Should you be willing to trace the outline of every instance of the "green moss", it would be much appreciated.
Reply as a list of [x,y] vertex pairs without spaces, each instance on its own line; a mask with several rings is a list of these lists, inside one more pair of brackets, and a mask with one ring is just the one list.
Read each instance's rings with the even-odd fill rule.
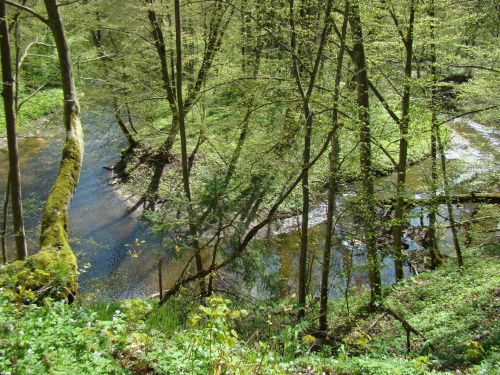
[[40,242],[40,252],[24,261],[17,261],[11,264],[6,270],[11,275],[17,275],[17,284],[27,289],[36,290],[41,290],[55,298],[60,299],[77,290],[77,263],[68,241],[68,208],[79,179],[82,158],[79,139],[72,137],[68,137],[63,150],[58,177],[48,197],[42,218]]
[[75,138],[68,138],[64,148],[58,176],[56,181],[48,197],[42,219],[42,224],[40,242],[40,247],[42,251],[48,248],[59,249],[62,251],[69,247],[67,235],[68,227],[68,207],[79,179],[81,164],[81,155],[79,141]]

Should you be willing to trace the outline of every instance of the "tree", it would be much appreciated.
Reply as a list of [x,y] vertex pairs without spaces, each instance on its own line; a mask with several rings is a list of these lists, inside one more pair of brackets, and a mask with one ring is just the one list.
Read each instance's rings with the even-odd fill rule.
[[362,209],[362,219],[364,227],[366,252],[368,260],[370,289],[371,291],[371,303],[374,304],[381,296],[381,280],[375,229],[375,216],[376,212],[375,203],[373,175],[371,147],[372,142],[371,137],[369,94],[369,85],[363,37],[363,30],[360,16],[359,3],[355,1],[350,3],[349,21],[353,35],[352,58],[356,72],[354,79],[357,91],[358,119],[360,126],[360,164],[362,183],[361,201]]
[[23,261],[27,256],[27,252],[23,221],[21,187],[20,173],[17,149],[16,120],[16,116],[14,106],[14,81],[12,73],[8,24],[6,13],[5,2],[1,0],[0,5],[0,30],[1,42],[0,47],[2,67],[3,87],[2,95],[4,102],[4,108],[7,128],[7,132],[9,156],[9,177],[12,199],[13,224],[16,246],[16,258]]
[[[437,115],[438,110],[437,85],[437,67],[435,32],[436,25],[434,24],[435,20],[435,11],[434,0],[431,0],[427,11],[430,18],[430,37],[431,41],[430,46],[430,72],[432,81],[431,86],[430,98],[431,104],[431,158],[432,162],[431,171],[431,180],[430,193],[431,201],[436,201],[438,183],[437,162],[437,153],[438,147],[437,143],[438,121]],[[437,203],[433,202],[429,208],[429,253],[431,261],[431,267],[436,268],[443,261],[437,245],[436,224]]]
[[[299,59],[300,55],[297,48],[297,32],[295,28],[295,14],[294,1],[290,0],[291,49],[291,53],[293,65],[293,74],[302,102],[302,109],[304,117],[304,126],[305,130],[304,137],[303,159],[302,161],[304,169],[309,165],[311,158],[311,142],[314,112],[310,102],[316,79],[319,73],[320,63],[323,56],[323,50],[325,46],[327,34],[330,28],[330,17],[333,1],[327,1],[322,31],[315,59],[313,68],[309,75],[309,81],[307,87],[303,87],[303,79],[301,71],[306,70],[301,68]],[[309,170],[306,169],[301,182],[302,188],[302,209],[301,232],[301,245],[299,265],[299,288],[298,301],[300,309],[299,312],[299,318],[303,318],[305,314],[305,306],[307,290],[306,286],[307,280],[308,238],[309,222],[310,190],[309,181]],[[302,8],[302,17],[309,13]],[[301,7],[308,7],[305,3]]]
[[[328,321],[327,317],[328,311],[328,301],[329,275],[331,258],[332,242],[334,234],[334,217],[336,209],[336,200],[339,188],[339,175],[340,171],[339,148],[339,138],[337,133],[332,139],[329,157],[329,177],[328,184],[327,217],[325,239],[325,244],[323,258],[320,300],[320,307],[319,330],[326,332],[328,328]],[[338,111],[340,95],[340,85],[341,83],[346,36],[348,23],[349,2],[345,0],[345,5],[340,40],[340,47],[337,56],[337,62],[333,100],[332,123],[338,124]]]
[[[103,47],[101,30],[98,29],[97,31],[93,30],[91,32],[93,41],[95,46],[98,51],[105,75],[105,79],[108,83],[111,94],[111,100],[113,107],[114,111],[114,115],[117,122],[129,145],[129,151],[135,148],[138,144],[137,140],[135,139],[134,135],[127,125],[121,114],[121,107],[119,104],[117,89],[113,83],[109,82],[111,77],[111,70],[108,65],[110,60],[111,60],[109,56],[106,56]],[[132,120],[130,125],[133,126]]]
[[48,26],[53,34],[58,54],[61,82],[64,95],[64,124],[66,139],[62,154],[60,166],[57,178],[47,199],[42,217],[40,241],[40,252],[34,255],[35,264],[42,269],[47,269],[53,262],[62,262],[67,270],[66,279],[62,281],[64,289],[61,293],[66,295],[74,292],[77,275],[76,257],[71,250],[68,240],[69,225],[68,220],[68,209],[79,179],[84,147],[83,136],[80,118],[80,109],[73,76],[73,67],[64,25],[59,10],[59,5],[56,0],[44,0],[47,19],[31,8],[9,1],[4,2],[31,14]]
[[395,223],[393,228],[394,246],[394,256],[396,281],[401,281],[404,277],[402,257],[401,251],[402,247],[402,227],[404,215],[404,201],[406,178],[406,172],[408,148],[408,129],[410,122],[410,105],[411,89],[413,52],[413,34],[416,6],[414,0],[411,0],[409,6],[409,18],[405,36],[397,16],[392,8],[388,7],[389,12],[400,35],[405,51],[404,72],[405,78],[401,105],[402,111],[401,119],[398,124],[400,133],[399,148],[399,159],[397,171],[397,202],[395,210]]
[[[168,64],[168,60],[165,37],[161,26],[161,22],[155,9],[151,7],[155,3],[154,0],[146,0],[151,5],[147,12],[151,27],[154,41],[161,67],[161,74],[164,88],[166,92],[166,96],[172,115],[172,124],[167,138],[156,151],[152,178],[146,193],[150,202],[150,208],[154,208],[154,201],[158,198],[157,193],[161,177],[164,169],[169,160],[169,154],[173,146],[179,130],[179,116],[177,103],[178,95],[175,90],[174,77],[174,72],[169,73]],[[214,4],[206,39],[206,43],[201,64],[198,71],[194,85],[191,85],[186,97],[183,101],[184,116],[189,112],[200,97],[200,92],[205,82],[214,60],[221,47],[223,36],[228,26],[232,13],[225,19],[225,15],[227,11],[228,7],[224,2],[217,0]],[[182,74],[182,71],[175,73]]]

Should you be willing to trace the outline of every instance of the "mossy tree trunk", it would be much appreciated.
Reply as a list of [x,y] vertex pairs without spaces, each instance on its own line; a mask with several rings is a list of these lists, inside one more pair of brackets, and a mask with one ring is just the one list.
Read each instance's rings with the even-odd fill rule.
[[[38,288],[45,286],[46,293],[53,292],[56,298],[72,294],[77,288],[77,263],[68,241],[68,209],[79,179],[84,148],[83,135],[80,119],[80,110],[74,80],[72,62],[64,25],[60,14],[57,0],[43,0],[48,18],[44,17],[31,8],[19,4],[9,0],[3,0],[8,4],[28,13],[49,27],[53,35],[56,46],[60,68],[61,83],[64,96],[64,126],[66,134],[66,140],[63,150],[57,178],[48,196],[42,217],[39,253],[35,254],[30,265],[31,270],[38,268],[46,270],[57,269],[57,278],[47,279],[41,276],[32,280],[26,278],[27,272],[23,273],[23,278],[27,288]],[[28,267],[28,264],[16,262],[13,267],[22,269]],[[51,287],[46,287],[48,281]],[[20,277],[19,281],[23,282]]]
[[368,263],[368,268],[371,296],[371,304],[374,304],[381,296],[381,277],[375,233],[375,217],[376,211],[375,204],[371,146],[371,128],[369,110],[369,83],[366,65],[362,26],[358,2],[353,0],[350,4],[349,20],[354,40],[352,50],[352,59],[356,69],[355,80],[357,91],[358,119],[360,126],[360,164],[362,179],[362,219],[364,227],[366,248]]
[[13,225],[16,248],[16,258],[23,261],[27,256],[27,250],[25,237],[22,207],[21,184],[18,156],[17,138],[16,131],[16,115],[14,107],[14,80],[12,70],[8,25],[8,21],[6,15],[5,1],[0,1],[0,45],[3,85],[3,89],[2,93],[4,104],[4,110],[6,123],[9,159],[9,173],[10,189],[12,197],[11,201],[12,205]]
[[[80,119],[80,110],[73,75],[72,63],[64,26],[58,7],[57,0],[44,0],[48,16],[47,23],[51,30],[56,44],[59,59],[61,79],[64,96],[64,123],[66,134],[66,142],[64,147],[58,176],[48,198],[42,218],[40,244],[42,250],[50,249],[65,248],[70,251],[68,240],[68,208],[71,201],[79,179],[84,147],[82,129]],[[75,256],[71,254],[72,259]]]

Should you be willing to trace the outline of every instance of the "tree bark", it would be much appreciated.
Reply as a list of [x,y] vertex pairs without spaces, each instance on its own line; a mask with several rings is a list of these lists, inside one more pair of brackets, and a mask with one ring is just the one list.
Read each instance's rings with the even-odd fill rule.
[[[325,240],[325,246],[323,256],[322,274],[320,296],[320,310],[319,327],[320,331],[326,332],[328,328],[328,300],[329,276],[333,236],[335,232],[334,223],[334,217],[336,209],[336,204],[335,204],[339,186],[338,175],[340,169],[339,156],[340,147],[338,133],[332,139],[329,160],[329,169],[327,217]],[[338,124],[338,110],[340,94],[340,85],[341,81],[344,51],[348,20],[349,3],[345,0],[344,17],[341,34],[340,47],[337,57],[337,64],[333,102],[332,123]]]
[[74,286],[77,276],[76,258],[71,250],[68,240],[68,209],[79,179],[84,148],[83,134],[80,119],[80,111],[77,94],[74,82],[71,57],[65,30],[58,7],[57,0],[44,0],[48,16],[47,23],[54,37],[59,59],[62,88],[64,95],[64,125],[66,133],[66,140],[63,150],[58,176],[48,197],[42,217],[40,241],[40,247],[41,251],[37,256],[36,260],[43,266],[47,266],[49,262],[60,260],[65,262],[68,268],[68,277],[67,284],[71,290]]
[[1,245],[2,249],[3,263],[5,264],[7,263],[6,246],[7,220],[8,222],[8,208],[10,193],[10,173],[8,173],[6,186],[5,197],[3,207],[3,215],[2,228],[0,229]]
[[4,110],[6,122],[9,159],[9,177],[10,183],[14,235],[16,246],[16,256],[17,260],[24,260],[27,256],[27,252],[22,209],[21,184],[16,129],[16,115],[14,107],[14,81],[12,71],[9,36],[8,23],[6,14],[5,1],[0,1],[0,31],[1,41],[0,46],[3,84],[3,89],[2,93],[4,104]]
[[[438,178],[437,161],[437,134],[438,128],[437,109],[437,77],[435,31],[435,25],[433,24],[435,16],[434,4],[434,0],[431,0],[428,14],[431,19],[430,32],[431,43],[430,44],[430,72],[432,80],[431,91],[431,158],[432,162],[431,173],[431,185],[430,192],[431,202],[435,202],[437,195]],[[444,261],[438,247],[436,231],[436,216],[438,209],[437,203],[430,203],[429,212],[429,254],[431,261],[431,268],[435,269]]]
[[[174,4],[176,40],[176,73],[177,111],[179,118],[179,127],[181,142],[181,157],[182,173],[184,192],[188,201],[188,214],[190,235],[193,237],[192,246],[195,253],[195,260],[197,272],[203,271],[203,265],[198,242],[195,238],[198,234],[194,218],[194,213],[192,205],[192,200],[190,188],[186,133],[184,116],[185,112],[182,91],[182,54],[181,31],[180,6],[179,0],[175,0]],[[200,289],[201,295],[205,295],[205,284],[202,277],[200,280]]]
[[356,68],[355,80],[357,89],[358,120],[360,124],[360,163],[362,178],[362,218],[364,227],[366,248],[369,270],[369,278],[371,293],[371,304],[374,304],[381,296],[381,279],[375,233],[375,206],[373,172],[372,164],[371,145],[371,129],[369,111],[369,87],[363,39],[362,27],[358,3],[355,1],[350,4],[349,20],[354,39],[352,50],[353,62]]
[[[401,34],[401,38],[404,45],[406,54],[405,59],[405,70],[404,68],[405,78],[402,102],[402,116],[399,125],[400,136],[399,143],[399,157],[397,179],[397,200],[394,219],[395,223],[393,228],[394,246],[394,254],[395,274],[396,282],[404,278],[402,254],[402,228],[404,217],[404,198],[406,187],[406,172],[408,145],[408,129],[410,122],[410,104],[411,82],[413,51],[413,27],[415,12],[415,7],[414,0],[410,1],[410,11],[408,27],[406,37]],[[396,16],[392,11],[390,11],[396,27],[399,27]]]

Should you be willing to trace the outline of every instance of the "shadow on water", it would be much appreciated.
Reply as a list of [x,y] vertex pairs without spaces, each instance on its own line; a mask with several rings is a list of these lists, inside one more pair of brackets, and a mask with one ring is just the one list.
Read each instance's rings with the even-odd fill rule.
[[[85,136],[85,155],[79,184],[70,208],[70,235],[73,249],[78,258],[80,267],[88,263],[92,264],[79,278],[80,294],[92,293],[101,299],[118,299],[150,295],[156,292],[156,253],[159,246],[158,240],[151,235],[149,229],[136,217],[115,187],[108,184],[113,177],[112,172],[102,167],[113,165],[119,160],[120,150],[127,145],[110,112],[103,109],[101,113],[86,114],[82,120]],[[52,138],[27,138],[20,141],[21,169],[24,198],[31,197],[30,204],[25,204],[30,254],[37,252],[38,232],[41,215],[41,210],[57,174],[63,141],[60,135]],[[339,237],[331,265],[331,296],[339,296],[343,294],[347,282],[346,269],[352,270],[350,287],[360,291],[367,285],[366,262],[363,245],[354,234],[355,218],[346,214],[336,227]],[[271,271],[279,273],[288,281],[282,292],[282,296],[295,292],[298,266],[298,247],[300,240],[295,229],[299,221],[294,217],[274,224],[271,233],[275,243]],[[455,142],[447,153],[449,159],[459,159],[469,172],[487,171],[497,167],[498,156],[493,164],[483,165],[478,162],[486,160],[483,153],[472,148],[465,135],[473,133],[478,137],[489,135],[480,124],[474,123],[468,127],[464,124],[456,134]],[[319,202],[310,212],[312,256],[319,266],[312,268],[312,280],[318,285],[324,240],[324,225],[326,210],[324,203]],[[413,166],[408,173],[409,190],[415,193],[423,191],[426,176],[423,172],[428,166]],[[185,258],[169,261],[164,270],[167,279],[164,284],[166,288],[173,282],[185,265]],[[391,256],[381,256],[381,265],[383,283],[394,282],[393,261]],[[7,171],[7,153],[0,152],[0,193],[3,197]],[[391,193],[394,185],[394,176],[388,176],[377,180],[381,190]],[[126,244],[133,244],[136,238],[146,242],[140,246],[142,251],[138,258],[132,257]],[[347,190],[338,201],[338,206],[342,209],[355,194]],[[444,233],[439,247],[451,249],[450,233]],[[459,207],[457,216],[459,220],[468,216],[471,207]],[[419,225],[419,207],[409,213],[414,216],[411,225]],[[461,184],[471,180],[471,176],[464,173],[455,178]],[[15,255],[10,241],[10,260]],[[257,287],[254,292],[259,295],[266,294]],[[442,205],[440,212],[444,218],[447,213]],[[424,225],[427,223],[424,212]]]

